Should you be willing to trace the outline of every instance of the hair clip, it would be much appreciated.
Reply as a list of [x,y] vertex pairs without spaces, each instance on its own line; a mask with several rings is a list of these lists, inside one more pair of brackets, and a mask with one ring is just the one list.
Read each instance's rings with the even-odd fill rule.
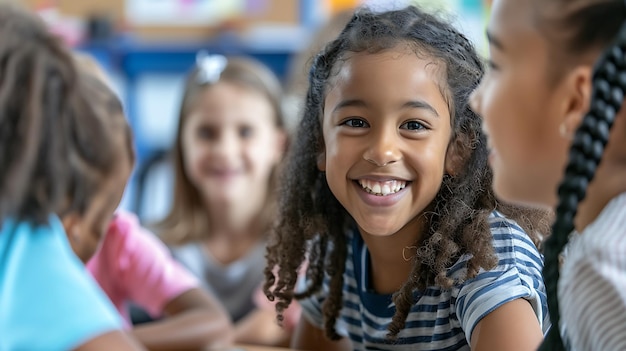
[[216,82],[220,79],[220,75],[226,67],[228,62],[226,57],[222,55],[212,54],[214,55],[208,54],[208,52],[203,50],[197,53],[196,58],[196,64],[199,70],[197,77],[197,82],[200,84],[211,84]]

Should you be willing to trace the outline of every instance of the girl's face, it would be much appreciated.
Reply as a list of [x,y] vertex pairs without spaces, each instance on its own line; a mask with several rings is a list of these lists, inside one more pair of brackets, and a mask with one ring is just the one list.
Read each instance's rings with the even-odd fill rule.
[[343,63],[326,96],[323,114],[323,132],[325,151],[320,155],[318,167],[325,172],[328,184],[334,195],[355,220],[363,234],[386,236],[396,233],[403,229],[416,234],[420,228],[420,215],[430,204],[439,190],[446,167],[446,156],[451,134],[451,121],[448,106],[442,94],[440,64],[431,59],[418,58],[413,51],[402,46],[375,54],[359,53],[353,55]]
[[282,157],[285,140],[282,130],[276,126],[274,107],[262,93],[237,84],[222,81],[206,89],[199,94],[196,106],[187,117],[183,127],[181,144],[185,171],[191,182],[201,193],[207,204],[223,205],[264,202],[272,171]]
[[537,30],[532,0],[494,0],[487,31],[490,44],[490,69],[472,97],[472,108],[485,118],[484,124],[491,149],[490,164],[494,172],[494,189],[498,196],[508,201],[553,206],[556,202],[556,187],[563,174],[569,142],[563,134],[564,118],[571,106],[567,106],[563,94],[566,90],[563,82],[550,82],[550,60],[548,44]]

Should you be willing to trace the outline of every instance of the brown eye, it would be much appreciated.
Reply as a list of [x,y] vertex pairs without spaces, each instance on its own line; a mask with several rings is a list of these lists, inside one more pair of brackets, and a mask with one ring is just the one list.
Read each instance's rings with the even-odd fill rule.
[[343,122],[342,124],[353,128],[365,128],[369,127],[369,124],[363,120],[361,119],[356,118],[352,118]]
[[239,136],[244,139],[247,138],[251,137],[253,134],[253,128],[252,128],[248,126],[243,126],[239,128]]
[[204,140],[211,140],[215,138],[217,134],[213,128],[206,126],[202,126],[198,128],[196,133],[198,138]]
[[426,129],[426,127],[421,123],[417,121],[408,121],[400,126],[401,129],[414,130],[419,130]]

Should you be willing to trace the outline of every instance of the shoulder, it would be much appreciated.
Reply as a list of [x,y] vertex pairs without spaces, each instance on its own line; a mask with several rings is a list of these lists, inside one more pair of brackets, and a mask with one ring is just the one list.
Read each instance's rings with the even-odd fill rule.
[[[544,284],[542,276],[543,258],[529,237],[518,224],[495,211],[488,217],[493,238],[493,244],[498,264],[493,269],[479,271],[476,277],[467,280],[456,287],[456,310],[464,329],[469,337],[474,327],[481,319],[492,311],[506,303],[521,298],[529,301],[542,327],[547,329],[547,304]],[[464,265],[470,257],[464,257],[454,266],[453,275],[463,273]]]
[[109,254],[121,259],[126,255],[153,255],[157,252],[160,256],[163,251],[167,251],[165,245],[152,233],[143,227],[136,215],[125,211],[117,211],[110,223],[107,232],[103,245],[103,250],[110,250]]
[[[515,221],[508,218],[496,211],[489,214],[488,221],[492,236],[492,244],[497,260],[497,265],[490,270],[490,275],[498,274],[495,272],[500,272],[518,268],[523,271],[532,270],[532,275],[541,275],[541,271],[543,267],[543,256],[527,234]],[[461,278],[465,273],[466,262],[473,256],[466,254],[459,259],[449,270],[449,275],[453,278]],[[486,278],[485,271],[481,271],[476,278]]]
[[124,242],[133,240],[135,236],[142,236],[142,228],[136,215],[122,210],[117,210],[108,227],[106,239],[110,242]]
[[[3,334],[3,341],[0,346],[9,345],[8,349],[39,348],[72,349],[82,342],[105,332],[121,328],[121,321],[115,309],[72,251],[58,219],[52,219],[49,226],[37,227],[18,225],[12,233],[15,245],[3,243],[5,231],[0,238],[0,252],[7,248],[6,255],[1,258],[6,261],[0,267],[0,304],[3,308],[3,317],[0,321],[0,330],[9,331]],[[37,335],[37,339],[20,339],[22,335]]]
[[493,238],[494,251],[498,259],[498,266],[508,266],[512,265],[539,270],[543,269],[543,257],[529,236],[517,223],[498,212],[494,211],[488,218]]

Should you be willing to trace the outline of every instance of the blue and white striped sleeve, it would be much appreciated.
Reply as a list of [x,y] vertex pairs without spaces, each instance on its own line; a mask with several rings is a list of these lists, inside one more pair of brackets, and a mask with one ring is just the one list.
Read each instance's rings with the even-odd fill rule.
[[505,218],[497,212],[491,215],[490,220],[494,249],[498,259],[498,264],[494,269],[487,271],[481,270],[477,276],[464,282],[460,289],[456,302],[456,312],[462,327],[465,332],[468,344],[474,329],[481,319],[499,307],[511,301],[521,298],[526,299],[531,305],[537,317],[539,323],[545,333],[549,326],[545,288],[542,277],[543,259],[535,246],[527,235],[516,223]]

